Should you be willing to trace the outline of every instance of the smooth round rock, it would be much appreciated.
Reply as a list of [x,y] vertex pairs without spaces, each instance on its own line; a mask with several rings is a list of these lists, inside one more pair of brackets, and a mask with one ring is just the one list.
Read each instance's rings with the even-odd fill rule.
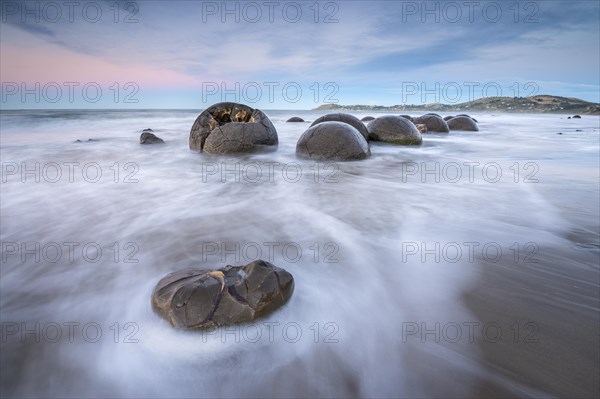
[[443,118],[437,115],[429,114],[424,115],[414,119],[414,124],[423,124],[427,125],[428,132],[445,133],[449,133],[449,128],[446,122]]
[[290,123],[305,122],[305,120],[299,117],[295,117],[297,116],[293,117],[290,118],[285,122]]
[[452,130],[475,131],[480,131],[477,125],[473,119],[469,117],[463,116],[458,116],[451,119],[447,123],[451,131]]
[[243,266],[227,266],[221,269],[212,271],[191,269],[171,273],[158,282],[152,294],[152,304],[154,309],[174,326],[180,328],[209,328],[251,321],[283,305],[290,297],[293,291],[294,283],[292,275],[287,271],[262,260],[258,260]]
[[467,114],[459,114],[455,116],[462,116],[467,117],[471,119],[477,123],[478,121],[474,118]]
[[410,121],[405,118],[398,116],[389,115],[380,117],[370,122],[367,126],[369,132],[369,136],[371,140],[403,145],[420,145],[422,142],[422,136],[415,125]]
[[226,153],[252,152],[263,146],[274,146],[278,144],[278,136],[275,128],[269,119],[262,111],[240,104],[230,102],[216,103],[201,113],[194,123],[190,132],[189,147],[193,150],[219,154]]
[[581,116],[579,115],[575,115],[571,118],[576,119],[581,119]]
[[311,125],[311,127],[323,122],[331,121],[342,122],[348,124],[352,126],[360,132],[367,141],[369,140],[369,135],[366,126],[357,118],[352,115],[344,113],[332,113],[320,117],[315,120]]
[[368,142],[359,131],[349,124],[342,122],[330,121],[326,121],[311,127],[301,135],[296,147],[296,153],[302,157],[317,160],[357,160],[364,159],[370,156],[370,151]]
[[374,120],[375,118],[371,116],[366,116],[361,119],[362,122],[368,122]]

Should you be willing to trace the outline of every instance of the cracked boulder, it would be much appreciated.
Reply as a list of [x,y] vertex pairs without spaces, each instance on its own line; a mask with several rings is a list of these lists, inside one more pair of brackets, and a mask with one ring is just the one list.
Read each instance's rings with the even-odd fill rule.
[[293,291],[294,283],[292,275],[287,271],[262,260],[258,260],[243,266],[227,266],[216,271],[196,270],[191,269],[171,273],[160,280],[152,293],[152,302],[154,309],[174,326],[180,328],[210,328],[251,321],[272,311],[284,304],[290,297]]
[[447,133],[449,132],[449,128],[447,122],[443,118],[436,114],[428,114],[415,118],[414,119],[414,124],[426,124],[428,132]]
[[333,113],[331,114],[327,114],[316,119],[311,125],[311,127],[321,123],[330,121],[341,122],[348,124],[352,126],[362,134],[365,140],[369,141],[369,135],[366,127],[364,123],[357,118],[352,115],[344,113]]
[[194,123],[190,132],[189,147],[193,150],[219,154],[252,152],[268,146],[274,146],[278,144],[278,136],[275,128],[267,116],[261,111],[242,104],[227,102],[221,102],[213,105],[201,113]]
[[471,118],[467,116],[457,116],[447,121],[450,130],[476,131],[480,131],[479,130],[477,123]]
[[414,124],[406,118],[398,116],[388,115],[377,118],[370,122],[367,126],[371,140],[403,145],[420,145],[422,142],[422,135]]
[[366,158],[370,156],[370,151],[368,142],[359,131],[349,124],[342,122],[328,121],[314,125],[302,134],[296,146],[296,152],[299,156],[315,160],[358,160]]

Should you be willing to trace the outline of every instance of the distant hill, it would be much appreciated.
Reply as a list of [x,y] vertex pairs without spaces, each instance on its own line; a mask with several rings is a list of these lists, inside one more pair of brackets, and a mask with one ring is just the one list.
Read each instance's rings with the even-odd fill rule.
[[348,105],[326,104],[315,109],[318,110],[343,110],[366,111],[431,111],[454,112],[463,111],[484,112],[543,113],[585,114],[596,115],[600,115],[600,104],[588,102],[580,99],[565,97],[545,95],[537,95],[528,97],[489,97],[463,103],[455,104],[445,104],[437,103],[418,105],[404,105],[384,106],[362,105]]

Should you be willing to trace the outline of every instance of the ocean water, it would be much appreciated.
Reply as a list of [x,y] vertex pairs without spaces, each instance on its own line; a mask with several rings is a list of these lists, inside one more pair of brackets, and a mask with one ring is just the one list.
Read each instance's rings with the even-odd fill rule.
[[[372,143],[370,159],[354,162],[317,162],[296,158],[294,145],[310,123],[284,123],[292,115],[312,122],[322,111],[266,111],[277,129],[280,143],[276,151],[240,156],[213,156],[188,150],[188,133],[199,111],[141,111],[4,111],[0,114],[2,174],[1,195],[1,392],[3,397],[322,397],[479,396],[483,381],[518,396],[555,395],[552,391],[525,383],[484,358],[480,340],[513,339],[514,325],[498,321],[503,339],[475,324],[480,319],[464,301],[464,294],[478,284],[480,263],[529,267],[528,261],[544,262],[544,248],[553,248],[572,260],[563,267],[598,271],[598,264],[580,259],[597,259],[599,247],[599,157],[600,129],[598,115],[569,120],[562,115],[475,114],[481,131],[425,135],[423,146],[405,147]],[[287,305],[255,323],[205,332],[176,330],[150,309],[152,287],[167,273],[188,267],[211,268],[248,263],[258,257],[292,272],[296,289]],[[140,146],[139,136],[143,128],[152,128],[167,144]],[[597,314],[597,298],[591,297],[587,305]],[[521,327],[536,320],[533,313],[530,320],[513,320]],[[477,343],[468,337],[471,324]],[[498,287],[510,296],[511,286]]]

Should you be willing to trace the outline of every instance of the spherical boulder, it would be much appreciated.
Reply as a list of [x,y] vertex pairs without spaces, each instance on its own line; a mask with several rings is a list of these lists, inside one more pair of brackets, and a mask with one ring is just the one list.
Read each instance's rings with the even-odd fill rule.
[[447,123],[451,131],[452,130],[475,131],[480,131],[477,125],[473,119],[469,117],[463,116],[457,116],[457,117],[450,119]]
[[380,117],[370,122],[367,126],[369,132],[369,136],[371,140],[404,145],[420,145],[422,142],[422,136],[415,125],[404,117],[389,115]]
[[313,126],[303,133],[298,142],[296,148],[296,153],[302,157],[317,160],[358,160],[366,158],[370,156],[370,151],[368,142],[359,131],[349,124],[341,122],[331,121],[326,121]]
[[293,291],[294,283],[292,275],[287,271],[262,260],[258,260],[243,266],[227,266],[221,269],[212,271],[192,269],[174,272],[161,279],[157,284],[152,294],[152,305],[157,312],[174,326],[180,328],[209,328],[251,321],[283,305],[290,297]]
[[414,122],[414,119],[409,115],[399,115],[399,116],[409,120],[409,121]]
[[449,128],[446,122],[441,117],[436,115],[428,114],[415,118],[414,121],[415,124],[423,124],[427,125],[428,132],[449,133]]
[[305,122],[304,119],[294,116],[296,117],[292,117],[290,118],[285,122],[290,123]]
[[366,116],[361,119],[362,122],[368,122],[374,120],[375,118],[371,116]]
[[189,143],[190,149],[212,153],[228,153],[251,152],[265,146],[273,146],[278,144],[278,136],[275,128],[269,119],[262,111],[240,104],[230,102],[216,103],[201,113],[194,123],[190,132]]
[[459,114],[455,116],[460,116],[467,117],[471,119],[477,123],[479,122],[474,118],[467,114]]
[[311,127],[323,122],[331,121],[342,122],[348,124],[352,126],[360,132],[367,141],[369,140],[369,135],[366,126],[357,118],[352,115],[344,113],[332,113],[320,117],[315,120],[311,125]]

